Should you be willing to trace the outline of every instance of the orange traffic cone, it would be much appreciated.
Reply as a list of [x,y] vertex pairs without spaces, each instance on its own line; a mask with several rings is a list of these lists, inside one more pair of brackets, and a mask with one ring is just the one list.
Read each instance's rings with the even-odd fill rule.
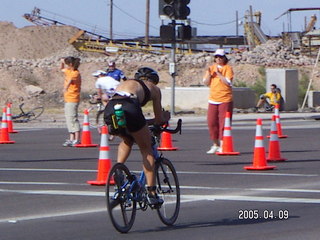
[[275,168],[275,166],[267,166],[267,164],[264,144],[263,137],[262,124],[262,120],[261,119],[257,119],[256,133],[255,140],[254,156],[253,161],[253,165],[251,166],[245,166],[244,169],[249,170],[270,170]]
[[283,135],[282,130],[281,124],[280,121],[280,117],[279,108],[280,108],[279,104],[276,104],[275,109],[275,114],[274,114],[276,117],[276,124],[278,132],[278,137],[281,138],[286,138],[289,136],[287,135]]
[[3,113],[1,125],[1,131],[0,140],[0,144],[12,144],[16,142],[14,141],[10,141],[8,129],[6,115],[6,108],[3,108]]
[[91,133],[89,129],[89,112],[86,108],[84,111],[84,119],[82,133],[81,142],[80,144],[76,144],[75,147],[96,147],[99,145],[97,144],[93,144],[91,139]]
[[161,137],[161,141],[160,146],[156,149],[163,151],[174,151],[178,149],[179,148],[175,147],[172,145],[172,141],[171,134],[167,132],[162,132]]
[[18,133],[18,131],[14,130],[13,129],[12,115],[11,112],[11,103],[8,103],[7,106],[7,113],[6,113],[8,128],[8,132],[11,133]]
[[278,133],[276,125],[276,116],[274,115],[273,114],[272,119],[270,132],[269,151],[267,161],[284,161],[288,159],[286,159],[281,157],[280,150],[280,145],[278,137]]
[[216,152],[216,155],[238,155],[241,153],[237,152],[234,152],[233,147],[233,140],[231,132],[231,116],[230,112],[227,112],[225,118],[225,124],[224,126],[223,137],[222,152]]
[[108,136],[107,138],[108,131],[106,126],[102,126],[101,131],[101,139],[99,157],[98,167],[97,180],[87,181],[88,184],[95,185],[106,185],[106,181],[111,168],[112,163],[109,157],[109,151]]

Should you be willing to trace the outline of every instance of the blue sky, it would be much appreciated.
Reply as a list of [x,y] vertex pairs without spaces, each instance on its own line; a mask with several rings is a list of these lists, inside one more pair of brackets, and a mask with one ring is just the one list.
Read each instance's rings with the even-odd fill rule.
[[[277,36],[284,30],[288,30],[288,15],[284,15],[280,19],[274,20],[290,8],[320,7],[320,0],[227,0],[223,1],[209,0],[191,0],[190,6],[191,10],[190,18],[192,22],[192,26],[197,28],[198,35],[236,35],[236,11],[238,11],[239,20],[243,17],[251,4],[253,11],[262,11],[262,30],[268,35]],[[42,10],[41,14],[59,21],[78,26],[86,30],[100,33],[108,37],[109,35],[109,6],[110,0],[1,0],[0,17],[0,21],[4,21],[13,22],[18,28],[33,25],[21,16],[26,13],[30,13],[35,6]],[[114,4],[113,13],[114,17],[113,32],[114,38],[129,38],[139,36],[143,36],[145,32],[145,10],[146,0],[113,0]],[[301,31],[305,24],[305,17],[308,22],[312,14],[316,14],[318,19],[316,29],[320,27],[320,11],[305,11],[301,12],[293,12],[291,15],[292,31]],[[151,7],[150,12],[150,35],[159,35],[159,28],[161,21],[158,15],[158,0],[150,0]],[[243,35],[243,27],[239,25],[239,34]]]

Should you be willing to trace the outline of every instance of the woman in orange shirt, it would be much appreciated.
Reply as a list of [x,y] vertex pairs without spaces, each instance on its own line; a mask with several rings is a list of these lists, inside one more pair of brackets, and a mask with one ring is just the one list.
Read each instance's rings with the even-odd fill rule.
[[67,139],[63,146],[73,146],[80,143],[79,138],[80,140],[80,126],[78,118],[78,109],[80,101],[81,81],[81,76],[78,70],[80,63],[80,59],[73,57],[68,57],[61,60],[61,69],[65,76],[63,94],[64,92],[64,97],[65,107],[64,105],[65,112],[65,116],[68,130],[69,134],[69,139]]
[[208,68],[203,79],[204,84],[210,87],[210,91],[209,95],[208,106],[207,119],[210,137],[213,141],[213,144],[209,151],[207,151],[207,154],[213,154],[217,152],[221,152],[224,125],[226,112],[230,112],[232,117],[233,103],[232,88],[233,72],[232,66],[228,65],[228,60],[223,49],[217,49],[214,55],[215,59],[215,63]]

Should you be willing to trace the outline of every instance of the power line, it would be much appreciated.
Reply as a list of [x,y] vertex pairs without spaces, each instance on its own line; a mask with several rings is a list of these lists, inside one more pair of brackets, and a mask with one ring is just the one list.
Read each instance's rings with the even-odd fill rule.
[[[120,11],[126,15],[130,17],[140,23],[145,25],[146,24],[145,22],[138,19],[130,14],[123,10],[115,4],[112,5],[114,6]],[[157,29],[158,29],[157,27],[150,25],[152,28]]]
[[[212,24],[199,22],[194,20],[192,20],[192,22],[200,25],[213,26],[218,26],[225,25],[233,23],[234,23],[238,20],[229,21],[231,22],[222,23]],[[239,20],[244,19],[244,17],[240,18],[239,19]]]
[[51,18],[56,19],[56,17],[57,17],[68,20],[70,21],[71,25],[74,25],[79,28],[84,28],[80,26],[84,26],[90,28],[93,32],[97,32],[101,34],[102,33],[106,33],[107,31],[108,30],[98,27],[100,26],[94,25],[90,25],[86,23],[82,22],[79,20],[73,19],[69,17],[64,16],[59,14],[48,11],[49,10],[40,9],[41,12],[46,12],[44,13],[50,14],[54,17]]

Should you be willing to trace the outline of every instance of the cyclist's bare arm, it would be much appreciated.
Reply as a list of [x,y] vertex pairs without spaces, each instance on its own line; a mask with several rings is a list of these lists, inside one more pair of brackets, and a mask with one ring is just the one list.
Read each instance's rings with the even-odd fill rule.
[[163,109],[161,103],[161,92],[159,88],[157,86],[149,84],[151,85],[151,98],[153,102],[153,109],[155,117],[154,118],[153,122],[149,122],[152,124],[162,125],[163,124],[168,122],[170,118],[170,112],[166,111],[163,111]]

